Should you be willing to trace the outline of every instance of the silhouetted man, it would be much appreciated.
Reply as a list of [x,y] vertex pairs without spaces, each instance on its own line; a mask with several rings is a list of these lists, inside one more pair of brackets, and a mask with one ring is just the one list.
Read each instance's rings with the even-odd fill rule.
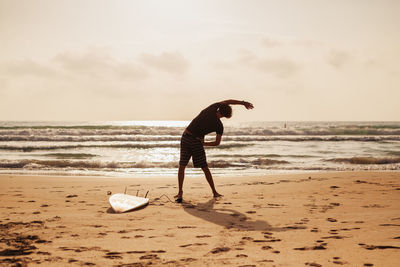
[[[204,146],[217,146],[220,144],[224,128],[220,118],[224,117],[229,119],[232,115],[232,109],[230,105],[242,105],[246,107],[246,109],[252,109],[253,105],[250,103],[245,101],[231,100],[226,100],[224,101],[215,103],[200,112],[200,114],[195,118],[192,121],[185,130],[181,138],[180,149],[180,157],[178,175],[179,192],[175,197],[178,203],[182,202],[184,174],[185,176],[185,169],[191,157],[192,157],[194,168],[202,168],[206,178],[212,190],[214,197],[222,196],[216,191],[211,173],[208,167]],[[215,141],[209,142],[204,142],[204,137],[208,134],[216,131],[216,137]]]

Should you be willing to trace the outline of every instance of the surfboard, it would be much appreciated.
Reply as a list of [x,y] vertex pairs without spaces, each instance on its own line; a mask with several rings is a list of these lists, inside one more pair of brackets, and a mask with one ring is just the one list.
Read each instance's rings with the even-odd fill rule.
[[133,210],[141,207],[148,204],[149,200],[150,199],[146,198],[119,193],[115,194],[113,194],[109,199],[110,204],[113,209],[116,213],[121,213]]

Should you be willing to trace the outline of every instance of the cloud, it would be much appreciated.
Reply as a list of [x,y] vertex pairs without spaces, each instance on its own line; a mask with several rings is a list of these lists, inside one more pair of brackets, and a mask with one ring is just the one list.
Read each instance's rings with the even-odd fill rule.
[[90,76],[98,78],[112,77],[121,78],[125,80],[136,81],[145,79],[148,75],[147,71],[139,65],[132,62],[121,62],[115,59],[108,54],[100,51],[90,51],[83,54],[76,54],[69,52],[58,54],[53,61],[60,65],[64,71],[73,76]]
[[0,62],[0,75],[10,80],[14,80],[19,77],[37,79],[43,79],[48,80],[56,78],[60,81],[64,80],[79,79],[85,78],[86,80],[105,79],[121,79],[127,81],[139,81],[148,78],[148,72],[143,66],[131,61],[121,61],[117,60],[106,53],[95,51],[90,51],[85,53],[64,52],[57,55],[46,63],[42,63],[31,59],[17,60],[5,62]]
[[327,56],[326,57],[326,62],[330,65],[337,69],[342,69],[344,66],[350,62],[352,57],[351,56],[348,52],[339,50],[331,50]]
[[144,64],[151,67],[168,73],[175,74],[183,74],[188,71],[190,65],[188,61],[178,52],[171,53],[167,52],[163,52],[162,54],[158,55],[154,55],[145,53],[140,56],[140,61]]
[[295,39],[290,42],[291,45],[300,47],[304,47],[308,49],[317,48],[321,48],[325,46],[323,43],[315,40],[303,39]]
[[275,76],[281,79],[286,79],[296,74],[300,70],[300,66],[294,61],[283,57],[260,57],[248,50],[240,50],[238,56],[235,60],[231,61],[220,61],[213,64],[215,68],[227,70],[240,69],[245,69],[253,71],[255,73],[270,74]]
[[284,58],[277,58],[273,59],[262,59],[258,60],[255,65],[257,69],[263,72],[272,73],[281,78],[285,78],[289,77],[293,75],[298,71],[299,67],[299,66],[292,61]]
[[264,38],[261,42],[261,43],[264,47],[271,48],[278,47],[284,45],[283,43],[277,40],[276,40],[269,38]]
[[54,77],[59,75],[56,70],[50,67],[38,62],[36,62],[30,59],[25,59],[23,60],[19,60],[9,61],[2,64],[0,68],[2,74],[6,76],[21,76],[42,77]]

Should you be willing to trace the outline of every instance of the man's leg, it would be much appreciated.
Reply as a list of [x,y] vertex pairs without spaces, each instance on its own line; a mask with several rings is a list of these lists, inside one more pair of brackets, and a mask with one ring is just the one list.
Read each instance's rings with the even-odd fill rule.
[[192,156],[192,150],[191,145],[192,147],[192,142],[191,138],[184,134],[181,139],[180,148],[180,156],[178,172],[178,183],[179,189],[178,194],[174,197],[176,198],[176,202],[180,203],[182,202],[183,186],[185,171],[185,169],[189,161]]
[[176,198],[180,198],[181,200],[183,193],[183,186],[185,171],[186,166],[180,165],[179,164],[178,175],[178,183],[179,189],[178,194],[174,197]]
[[213,180],[212,175],[207,165],[206,167],[202,167],[202,169],[209,184],[212,190],[214,197],[218,197],[223,196],[217,192],[215,188]]

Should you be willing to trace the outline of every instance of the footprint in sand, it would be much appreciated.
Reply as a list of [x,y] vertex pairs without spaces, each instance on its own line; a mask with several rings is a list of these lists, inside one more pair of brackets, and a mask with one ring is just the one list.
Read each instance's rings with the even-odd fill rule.
[[144,254],[147,252],[145,251],[128,251],[125,253],[130,254]]
[[270,246],[264,246],[260,249],[265,250],[270,250],[273,248]]
[[196,243],[192,244],[188,244],[182,245],[179,247],[185,248],[183,247],[196,246],[209,245],[207,243]]
[[120,252],[109,252],[104,256],[103,256],[104,258],[113,259],[120,259],[124,258],[122,257]]
[[309,250],[326,250],[326,247],[324,247],[328,244],[326,243],[322,243],[309,247],[304,247],[294,248],[294,250],[300,250],[304,251]]
[[218,247],[213,249],[209,252],[213,254],[217,254],[225,252],[230,251],[230,248],[228,247]]
[[194,226],[178,226],[179,229],[186,229],[193,228],[191,229],[196,228],[198,227]]
[[396,246],[386,245],[368,245],[361,243],[359,243],[360,246],[368,250],[383,249],[400,249],[400,247]]
[[212,236],[210,235],[200,235],[196,236],[196,238],[207,238]]
[[400,224],[381,224],[378,226],[400,226]]
[[334,260],[332,262],[335,264],[343,265],[347,263],[348,262],[342,261],[340,261],[340,257],[333,257]]
[[158,255],[156,254],[149,254],[147,255],[141,256],[139,259],[143,260],[148,259],[153,260],[160,259]]
[[312,263],[306,262],[305,265],[307,266],[318,267],[322,267],[322,265],[314,262]]

